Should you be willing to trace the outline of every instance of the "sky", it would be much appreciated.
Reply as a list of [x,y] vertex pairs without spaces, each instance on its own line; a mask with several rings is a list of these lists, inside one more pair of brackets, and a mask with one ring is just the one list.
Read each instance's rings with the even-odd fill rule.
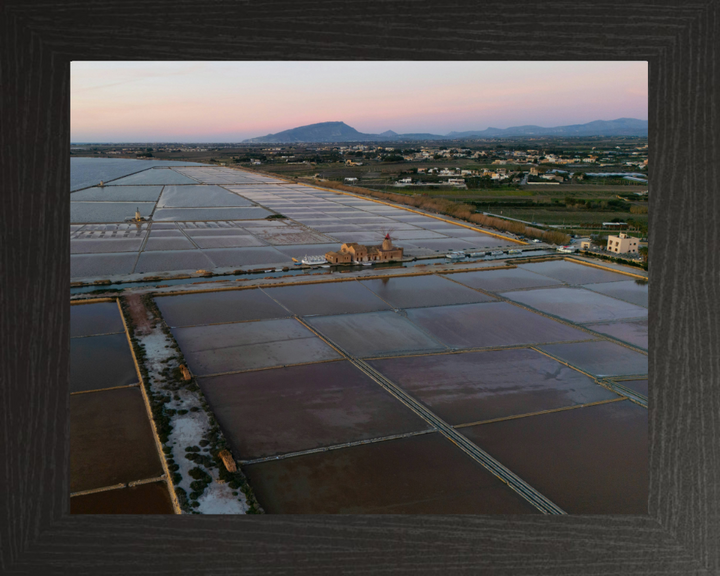
[[535,62],[368,62],[266,62],[77,62],[71,64],[71,142],[234,142],[319,122],[342,121],[363,133],[380,133],[391,129],[397,133],[426,132],[443,135],[453,131],[481,130],[490,127],[501,128],[529,124],[549,127],[623,118],[648,119],[648,62]]

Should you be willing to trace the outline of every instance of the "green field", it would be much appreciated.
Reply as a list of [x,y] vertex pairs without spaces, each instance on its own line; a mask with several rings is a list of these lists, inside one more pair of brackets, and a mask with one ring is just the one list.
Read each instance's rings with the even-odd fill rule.
[[629,212],[613,211],[591,211],[567,209],[564,206],[556,209],[552,208],[535,209],[529,208],[503,208],[493,213],[508,217],[550,225],[600,225],[604,222],[609,222],[615,219],[626,221],[630,219],[647,223],[648,214],[633,214]]

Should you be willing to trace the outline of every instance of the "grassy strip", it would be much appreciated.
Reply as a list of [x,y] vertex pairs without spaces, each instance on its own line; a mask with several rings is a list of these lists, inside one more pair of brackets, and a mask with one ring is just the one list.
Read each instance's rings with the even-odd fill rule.
[[513,222],[477,213],[474,205],[441,198],[435,198],[424,195],[407,196],[402,194],[378,191],[332,182],[323,182],[322,186],[328,188],[376,198],[386,201],[411,206],[425,211],[444,215],[497,230],[540,239],[546,242],[556,244],[569,244],[570,238],[567,234],[557,231],[545,231],[525,225],[519,222]]

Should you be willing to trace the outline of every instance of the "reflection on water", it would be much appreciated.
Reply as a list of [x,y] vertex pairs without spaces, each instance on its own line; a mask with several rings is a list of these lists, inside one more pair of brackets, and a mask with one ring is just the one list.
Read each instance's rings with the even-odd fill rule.
[[71,190],[76,190],[97,184],[102,180],[106,182],[153,167],[166,166],[203,165],[195,162],[167,161],[105,158],[91,158],[79,157],[70,159]]
[[116,334],[78,338],[71,338],[70,359],[70,392],[76,392],[108,388],[133,384],[139,381],[125,332]]
[[533,350],[519,349],[458,354],[376,360],[368,362],[384,375],[427,405],[442,418],[453,425],[468,423],[617,398],[615,394],[597,384],[587,376]]

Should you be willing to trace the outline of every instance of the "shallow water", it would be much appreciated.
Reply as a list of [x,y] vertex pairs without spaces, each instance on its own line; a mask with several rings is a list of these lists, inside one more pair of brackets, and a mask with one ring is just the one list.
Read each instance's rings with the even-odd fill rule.
[[102,254],[121,253],[136,252],[141,248],[144,241],[144,237],[136,238],[113,238],[91,239],[72,239],[70,245],[70,250],[71,254]]
[[623,341],[640,347],[646,350],[648,349],[648,318],[639,319],[639,320],[601,324],[588,324],[586,327],[597,332],[608,335]]
[[634,280],[629,281],[605,283],[588,285],[587,288],[600,293],[641,306],[648,307],[648,283],[639,283]]
[[520,265],[521,268],[575,285],[620,281],[628,280],[628,276],[601,269],[574,263],[563,260],[556,260],[544,262],[524,264]]
[[271,267],[292,265],[293,261],[290,257],[269,246],[264,247],[227,248],[221,249],[205,249],[204,252],[212,261],[216,267],[237,267],[255,265]]
[[448,277],[455,281],[474,288],[478,288],[494,292],[500,292],[517,289],[558,285],[562,285],[561,281],[536,274],[519,268],[504,270],[494,270],[460,273],[448,275]]
[[647,397],[648,395],[648,381],[646,378],[641,380],[636,380],[618,381],[618,383],[644,395]]
[[272,214],[271,212],[259,207],[227,207],[223,208],[158,208],[153,215],[153,221],[213,221],[257,219],[263,219]]
[[203,235],[197,234],[192,237],[193,242],[201,249],[233,248],[242,247],[255,247],[266,246],[263,241],[249,234],[221,235]]
[[174,514],[172,502],[166,484],[161,481],[137,486],[107,491],[81,496],[77,496],[70,499],[70,514]]
[[368,288],[395,308],[406,308],[492,301],[491,297],[441,277],[433,275],[402,278],[387,278],[361,281],[361,284]]
[[158,208],[178,208],[201,207],[242,207],[253,206],[252,202],[238,195],[217,186],[209,185],[185,185],[181,186],[165,186],[158,202]]
[[294,313],[300,315],[318,315],[360,313],[381,310],[387,310],[391,307],[360,284],[354,281],[319,284],[313,284],[263,289],[266,293]]
[[[163,251],[186,250],[197,250],[197,248],[191,241],[184,237],[180,236],[158,236],[151,233],[143,247],[143,252]],[[170,231],[162,231],[165,232],[172,232]]]
[[138,387],[73,395],[70,398],[70,492],[92,489],[160,476],[163,472],[143,399]]
[[345,514],[514,514],[539,513],[536,509],[448,441],[436,433],[424,435],[246,466],[245,472],[261,505],[268,513]]
[[413,322],[449,346],[463,348],[501,346],[570,340],[579,340],[588,338],[586,333],[568,326],[504,302],[491,302],[487,303],[412,309],[407,310],[408,318]]
[[70,334],[71,338],[75,337],[124,332],[124,327],[117,304],[115,301],[81,305],[74,305],[70,307]]
[[87,201],[100,202],[157,202],[160,196],[163,186],[108,186],[102,187],[95,187],[82,190],[71,194],[71,202]]
[[206,254],[199,250],[184,250],[180,251],[155,251],[141,252],[134,269],[134,273],[141,273],[167,271],[184,271],[208,270],[214,268],[213,262],[208,258]]
[[197,182],[171,169],[151,169],[143,172],[122,178],[111,183],[110,185],[152,185],[156,184],[163,185],[190,185],[197,184]]
[[360,357],[417,352],[439,351],[447,348],[420,330],[405,318],[391,311],[382,311],[362,314],[345,314],[334,316],[322,316],[307,318],[308,323],[331,341],[352,355]]
[[108,388],[133,384],[139,381],[125,332],[117,334],[72,338],[70,342],[70,392],[76,392]]
[[134,217],[137,210],[142,216],[146,218],[150,217],[155,207],[155,203],[151,202],[71,202],[71,217],[70,221],[73,223],[113,223],[117,222],[121,223],[130,218]]
[[294,319],[279,319],[254,322],[185,328],[173,328],[173,333],[185,356],[191,370],[198,376],[287,365],[335,359],[340,357],[335,351]]
[[621,345],[605,341],[564,344],[545,345],[540,347],[551,354],[589,373],[599,377],[648,374],[648,356],[631,350]]
[[598,322],[631,318],[646,318],[649,311],[645,308],[587,290],[578,288],[562,287],[503,293],[502,296],[550,314],[578,323]]
[[291,314],[259,289],[234,290],[163,297],[156,297],[155,301],[164,319],[169,326],[175,327],[277,318],[289,316]]
[[472,353],[375,360],[368,362],[377,370],[421,401],[449,424],[454,425],[535,412],[614,398],[618,397],[586,376],[535,351],[526,348]]
[[106,182],[127,175],[142,171],[157,166],[203,166],[202,164],[191,162],[167,161],[106,158],[70,158],[70,169],[71,191],[97,184],[102,180]]
[[347,361],[340,361],[205,378],[198,381],[227,437],[241,458],[248,459],[292,452],[349,442],[428,429],[429,425]]
[[648,514],[648,410],[627,401],[613,403],[463,428],[459,431],[569,513],[576,514]]
[[[132,273],[137,259],[137,253],[133,253],[97,254],[73,254],[70,259],[71,269],[70,274],[72,279],[79,278],[98,277],[109,276]],[[92,286],[87,291],[98,290],[97,286]],[[71,293],[78,293],[71,290]]]

